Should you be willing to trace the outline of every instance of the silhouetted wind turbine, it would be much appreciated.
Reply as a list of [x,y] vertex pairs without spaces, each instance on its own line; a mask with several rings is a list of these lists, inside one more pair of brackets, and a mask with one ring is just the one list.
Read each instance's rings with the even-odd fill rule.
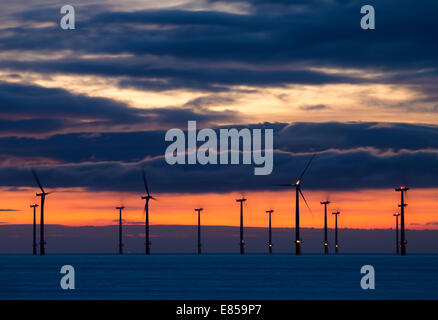
[[41,199],[41,204],[40,208],[41,212],[40,223],[40,255],[45,255],[45,250],[44,229],[44,209],[45,199],[46,195],[51,194],[45,192],[39,179],[34,169],[32,172],[36,181],[38,185],[41,190],[41,193],[37,193],[36,196],[39,196]]
[[401,193],[401,202],[399,206],[401,208],[400,213],[400,219],[401,239],[401,254],[402,256],[406,255],[406,246],[407,242],[405,238],[405,224],[404,209],[407,205],[404,201],[404,193],[408,191],[410,189],[409,188],[405,186],[401,186],[400,188],[396,188],[395,191]]
[[244,243],[243,226],[243,201],[244,203],[247,199],[246,200],[243,196],[241,199],[237,199],[236,202],[240,202],[240,254],[244,254]]
[[295,187],[296,191],[296,215],[295,219],[296,221],[295,225],[296,237],[296,255],[300,255],[301,253],[301,241],[300,237],[299,210],[299,196],[301,195],[305,203],[309,210],[310,210],[310,208],[301,190],[301,182],[306,172],[315,156],[316,155],[313,155],[295,184],[281,184],[276,186],[293,187]]
[[124,206],[119,206],[121,207],[116,207],[117,210],[119,210],[119,254],[123,254],[123,250],[122,235],[122,211],[124,208]]
[[397,213],[392,215],[396,217],[396,230],[395,228],[396,232],[396,254],[399,255],[399,237],[398,218],[400,215],[400,213]]
[[338,254],[339,252],[338,234],[338,215],[341,213],[338,211],[331,214],[335,215],[335,253]]
[[35,205],[30,205],[31,208],[33,208],[33,255],[37,255],[37,251],[36,234],[36,209],[38,206],[38,204],[33,204]]
[[200,218],[200,214],[203,209],[204,208],[199,208],[197,209],[193,209],[197,212],[198,216],[198,228],[197,232],[198,244],[198,254],[201,254],[201,246],[202,248],[201,241],[201,227]]
[[324,253],[327,254],[329,253],[328,239],[327,230],[327,205],[330,204],[330,201],[326,200],[328,201],[319,202],[323,205],[324,205],[324,245]]
[[145,205],[145,254],[149,255],[150,253],[150,248],[151,242],[150,244],[149,225],[149,201],[150,199],[157,200],[152,196],[150,194],[144,169],[142,169],[142,175],[145,189],[146,193],[146,196],[143,196],[140,198],[146,200]]
[[269,214],[269,224],[268,239],[269,243],[268,244],[269,250],[269,254],[272,254],[272,246],[273,248],[272,241],[272,231],[271,220],[271,216],[274,211],[274,210],[270,209],[272,210],[268,210],[265,212]]

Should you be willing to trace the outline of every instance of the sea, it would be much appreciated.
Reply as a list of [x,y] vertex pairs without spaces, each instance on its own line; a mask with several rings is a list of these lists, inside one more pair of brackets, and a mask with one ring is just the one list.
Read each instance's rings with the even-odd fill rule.
[[[116,255],[104,254],[71,254],[67,255],[55,254],[41,256],[0,254],[0,299],[100,299],[195,300],[224,299],[229,300],[264,299],[278,299],[282,300],[299,299],[438,299],[438,255],[413,254],[405,256],[389,255],[345,254],[333,255],[305,254],[298,256],[287,254],[204,254],[200,255],[188,254],[153,254],[149,256],[137,254]],[[374,271],[374,289],[369,288],[371,274],[368,267],[366,273],[360,273],[364,266],[370,266]],[[61,282],[67,274],[70,287],[74,284],[74,289],[62,289]],[[368,290],[362,287],[361,279],[367,277]],[[71,266],[66,274],[61,273],[61,268],[66,265]]]

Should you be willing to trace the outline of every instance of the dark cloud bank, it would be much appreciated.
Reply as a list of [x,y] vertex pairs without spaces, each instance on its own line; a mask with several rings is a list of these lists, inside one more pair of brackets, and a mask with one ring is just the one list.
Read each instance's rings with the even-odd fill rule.
[[[157,91],[183,88],[210,91],[227,91],[234,85],[269,86],[282,86],[290,84],[366,83],[387,83],[413,85],[421,84],[428,88],[416,88],[420,90],[431,89],[436,92],[438,46],[436,40],[438,4],[434,1],[420,1],[408,0],[401,2],[393,0],[367,1],[377,9],[376,31],[364,31],[359,26],[361,1],[260,1],[241,1],[247,4],[248,12],[239,14],[215,11],[174,9],[122,12],[114,11],[104,3],[90,7],[79,6],[77,10],[77,30],[66,36],[57,25],[39,28],[29,27],[25,22],[58,22],[59,16],[59,6],[37,7],[30,6],[19,14],[11,15],[16,21],[23,21],[23,25],[9,29],[0,35],[0,47],[2,51],[18,50],[22,52],[54,53],[69,50],[75,53],[59,58],[30,61],[7,58],[0,62],[0,67],[12,71],[32,71],[46,74],[59,73],[100,75],[117,79],[119,85]],[[311,66],[362,69],[383,72],[380,77],[368,79],[355,75],[329,74],[307,68]],[[118,57],[101,57],[81,59],[81,54],[124,54]],[[433,97],[437,95],[427,90]]]
[[[438,159],[437,143],[438,128],[434,126],[376,123],[334,123],[259,124],[249,128],[271,128],[275,129],[274,146],[274,172],[268,176],[253,176],[253,165],[168,165],[162,156],[168,144],[164,140],[165,131],[121,133],[104,133],[96,135],[76,134],[57,135],[44,139],[8,137],[0,139],[2,151],[3,164],[0,168],[0,181],[2,185],[10,187],[35,186],[29,169],[32,165],[38,170],[44,183],[50,188],[65,187],[84,187],[93,190],[105,190],[142,191],[140,169],[143,165],[148,174],[154,192],[223,192],[245,190],[274,190],[273,184],[294,182],[312,153],[317,155],[303,183],[306,188],[315,189],[344,190],[366,188],[390,188],[402,184],[408,184],[414,187],[437,187],[438,168],[436,164]],[[44,159],[35,159],[35,154]],[[17,160],[11,165],[11,158]]]
[[12,136],[17,135],[24,136],[47,135],[59,132],[93,132],[117,130],[131,131],[135,128],[145,128],[149,129],[172,127],[186,125],[188,119],[196,120],[203,126],[218,122],[225,122],[236,119],[238,113],[230,111],[220,112],[211,111],[197,107],[175,107],[144,109],[130,107],[124,103],[106,98],[96,98],[77,94],[73,94],[66,90],[57,88],[47,88],[35,85],[0,82],[0,135]]

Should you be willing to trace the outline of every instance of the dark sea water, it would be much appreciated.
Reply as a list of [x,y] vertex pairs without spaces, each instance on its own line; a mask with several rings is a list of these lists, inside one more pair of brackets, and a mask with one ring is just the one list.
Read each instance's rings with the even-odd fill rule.
[[[304,255],[299,257],[283,254],[271,255],[261,254],[235,255],[229,254],[183,255],[168,255],[156,254],[151,256],[137,255],[48,255],[43,257],[27,255],[0,255],[0,299],[210,299],[438,299],[438,255],[410,255],[403,257],[392,255]],[[360,285],[361,275],[360,270],[363,265],[371,265],[375,268],[376,290],[363,290]],[[75,269],[75,290],[62,290],[60,284],[61,277],[60,270],[63,265],[72,265]]]

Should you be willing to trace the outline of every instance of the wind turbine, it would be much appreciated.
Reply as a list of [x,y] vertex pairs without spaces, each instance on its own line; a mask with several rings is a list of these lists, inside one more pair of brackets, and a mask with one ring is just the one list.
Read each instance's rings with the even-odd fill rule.
[[400,215],[400,213],[397,213],[392,215],[396,217],[396,254],[399,255],[399,235],[398,224],[399,226],[398,222],[398,218]]
[[51,194],[45,192],[39,179],[35,171],[36,170],[32,170],[33,175],[38,185],[41,190],[41,193],[37,193],[36,196],[39,196],[41,199],[41,204],[40,208],[41,212],[40,223],[40,255],[45,255],[45,250],[44,229],[44,209],[45,199],[46,195]]
[[237,199],[236,202],[240,202],[240,254],[244,254],[244,245],[243,228],[243,201],[244,203],[247,199],[246,200],[243,196],[241,199]]
[[31,208],[33,208],[33,255],[37,255],[37,251],[36,234],[36,209],[38,206],[38,204],[33,204],[35,205],[30,205]]
[[331,202],[327,200],[327,201],[320,202],[321,205],[324,205],[324,254],[328,254],[329,252],[328,242],[327,229],[327,205]]
[[295,220],[296,242],[295,240],[296,246],[296,255],[301,255],[301,246],[300,231],[299,216],[300,212],[299,207],[299,196],[301,195],[305,203],[309,210],[310,210],[310,208],[301,190],[301,182],[306,172],[315,156],[316,155],[313,155],[295,184],[281,184],[277,186],[291,187],[295,187],[296,191],[296,215]]
[[401,202],[399,206],[401,208],[400,213],[400,219],[401,239],[401,255],[404,256],[406,255],[406,246],[407,242],[405,238],[405,226],[404,213],[404,209],[407,205],[404,201],[404,193],[408,191],[410,189],[409,188],[405,186],[401,186],[400,188],[396,188],[395,191],[401,193]]
[[145,254],[149,255],[150,253],[150,248],[151,242],[150,244],[149,229],[149,201],[150,199],[157,200],[152,196],[150,194],[144,169],[142,169],[142,174],[145,190],[147,195],[140,198],[146,200],[145,205]]
[[268,210],[265,212],[269,214],[269,227],[268,238],[269,242],[268,244],[269,250],[269,254],[272,254],[272,246],[273,248],[272,241],[272,233],[271,220],[271,216],[274,211],[274,210],[270,209],[272,210]]
[[335,253],[338,254],[339,252],[338,235],[338,215],[341,213],[338,211],[331,214],[335,215]]
[[124,208],[124,206],[119,206],[121,207],[116,207],[117,210],[119,210],[119,254],[123,254],[123,250],[122,235],[122,211]]
[[201,246],[202,248],[201,241],[201,227],[200,218],[200,214],[203,209],[204,208],[199,208],[197,209],[193,209],[197,212],[198,216],[198,230],[197,234],[198,238],[198,254],[201,254]]

